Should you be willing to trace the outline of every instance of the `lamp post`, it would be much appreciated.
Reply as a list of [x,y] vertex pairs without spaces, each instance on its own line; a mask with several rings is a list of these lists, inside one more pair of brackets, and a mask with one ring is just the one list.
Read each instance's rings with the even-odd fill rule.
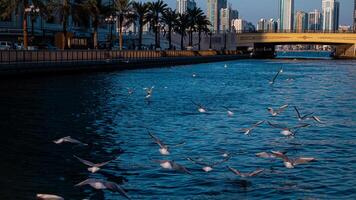
[[25,13],[30,16],[31,20],[31,37],[33,41],[34,33],[34,23],[37,15],[38,16],[40,12],[40,10],[37,6],[36,8],[33,4],[29,6],[30,7],[25,8]]
[[112,48],[113,32],[112,34],[113,24],[117,23],[116,22],[116,17],[113,16],[113,15],[109,15],[111,16],[105,18],[105,22],[110,25],[110,48]]

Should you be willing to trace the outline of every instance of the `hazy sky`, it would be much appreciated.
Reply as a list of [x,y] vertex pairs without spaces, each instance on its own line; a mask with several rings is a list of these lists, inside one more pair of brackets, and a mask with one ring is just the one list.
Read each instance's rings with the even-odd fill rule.
[[[239,10],[241,17],[256,24],[260,18],[267,18],[265,19],[274,18],[278,18],[278,4],[279,0],[228,0],[229,3],[231,3],[233,8]],[[340,25],[352,25],[353,6],[354,0],[339,0],[341,5],[340,12]],[[321,10],[321,4],[322,0],[295,0],[295,11],[301,10],[306,11],[310,11],[316,9]],[[197,3],[205,12],[206,8],[206,4],[207,0],[196,0]],[[163,0],[166,2],[173,8],[175,9],[176,5],[176,0]],[[149,0],[142,0],[147,1]]]

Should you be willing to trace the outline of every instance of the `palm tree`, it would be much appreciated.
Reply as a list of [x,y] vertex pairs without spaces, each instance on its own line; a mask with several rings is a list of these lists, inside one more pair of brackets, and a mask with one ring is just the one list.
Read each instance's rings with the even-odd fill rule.
[[[103,22],[103,17],[108,14],[109,14],[110,10],[109,6],[108,5],[104,5],[103,0],[87,0],[85,1],[80,3],[79,6],[80,10],[82,10],[82,13],[90,16],[91,16],[91,20],[90,21],[93,28],[93,45],[96,50],[98,47],[98,29],[99,25]],[[89,18],[85,17],[84,19],[88,19]]]
[[204,12],[199,8],[195,7],[195,8],[187,10],[187,14],[189,18],[189,24],[188,22],[189,28],[188,26],[189,38],[189,46],[193,47],[193,32],[197,31],[196,30],[197,23],[198,19],[204,15]]
[[118,20],[119,38],[119,49],[122,50],[123,48],[123,27],[129,25],[124,20],[130,18],[132,8],[131,5],[131,0],[114,0],[114,5],[116,13]]
[[160,43],[159,45],[160,39],[160,31],[161,27],[160,22],[161,22],[160,18],[162,14],[166,11],[168,5],[161,0],[157,0],[159,1],[149,3],[149,9],[148,18],[155,34],[155,49],[160,48]]
[[[5,18],[10,16],[14,11],[17,15],[19,13],[23,15],[22,22],[23,36],[24,48],[27,49],[28,45],[28,38],[27,23],[28,25],[27,19],[28,13],[24,10],[29,7],[29,1],[27,0],[0,0],[0,18]],[[32,4],[37,7],[42,6],[43,1],[39,0],[32,0]]]
[[176,10],[173,10],[169,8],[163,13],[162,20],[163,22],[166,26],[168,30],[168,36],[167,36],[169,43],[169,48],[171,51],[172,47],[172,33],[177,21],[178,15],[176,12]]
[[142,45],[143,27],[148,23],[147,16],[149,9],[149,5],[148,3],[136,2],[136,1],[132,3],[132,7],[134,11],[134,20],[137,21],[138,21],[139,27],[139,45],[138,45],[140,50],[142,49]]
[[204,33],[209,33],[209,28],[208,28],[211,24],[210,22],[205,15],[203,15],[198,17],[196,27],[197,25],[198,36],[199,40],[198,38],[198,49],[201,50],[201,34]]
[[183,14],[178,14],[178,20],[176,21],[175,32],[176,32],[181,35],[181,50],[185,49],[184,48],[184,39],[186,35],[187,32],[186,31],[189,27],[188,22],[189,24],[189,16],[185,13]]

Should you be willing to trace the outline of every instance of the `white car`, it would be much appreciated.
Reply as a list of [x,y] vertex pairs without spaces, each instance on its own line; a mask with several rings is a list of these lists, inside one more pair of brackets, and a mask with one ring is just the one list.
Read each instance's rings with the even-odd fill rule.
[[12,43],[7,41],[0,41],[0,50],[8,50],[12,49]]

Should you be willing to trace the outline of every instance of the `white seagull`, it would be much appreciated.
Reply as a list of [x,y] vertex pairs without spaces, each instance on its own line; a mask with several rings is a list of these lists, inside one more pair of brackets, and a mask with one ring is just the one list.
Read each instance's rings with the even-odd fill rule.
[[198,107],[198,112],[202,113],[206,113],[207,111],[207,109],[203,106],[201,104],[195,103],[195,102],[191,100],[192,103]]
[[267,123],[272,127],[280,129],[282,129],[280,133],[285,136],[294,136],[299,130],[299,129],[308,127],[311,125],[309,124],[301,124],[294,127],[289,128],[285,126],[277,124],[274,124],[268,121]]
[[296,110],[298,120],[301,121],[305,120],[309,118],[309,116],[313,115],[315,113],[310,113],[302,116],[299,111],[297,107],[295,106],[294,105],[295,112]]
[[277,151],[272,151],[272,152],[277,158],[281,158],[282,159],[285,166],[287,168],[292,169],[290,168],[295,168],[296,165],[307,163],[315,160],[315,158],[309,157],[300,157],[295,159],[291,159],[287,157],[284,153]]
[[192,158],[189,157],[186,159],[198,165],[201,165],[202,166],[202,170],[206,172],[209,172],[213,170],[213,166],[214,167],[228,161],[230,158],[231,157],[227,157],[221,161],[220,161],[213,163],[207,163],[196,160]]
[[144,88],[145,92],[146,90],[146,94],[145,98],[147,99],[151,98],[153,92],[154,86],[153,86],[149,88]]
[[277,116],[278,115],[286,109],[286,108],[290,105],[286,104],[282,106],[277,109],[276,110],[270,107],[267,108],[268,112],[273,116]]
[[101,169],[101,167],[105,166],[106,165],[110,162],[114,160],[112,160],[100,163],[98,163],[96,164],[91,162],[78,157],[74,155],[74,157],[78,159],[79,161],[88,166],[89,166],[88,171],[92,173],[95,173]]
[[233,117],[234,116],[234,112],[227,107],[223,106],[223,109],[224,107],[227,111],[228,118],[229,117]]
[[255,124],[250,128],[245,128],[241,130],[243,131],[245,135],[250,135],[255,128],[256,128],[265,122],[263,119],[262,121],[260,121]]
[[83,145],[86,146],[89,144],[86,144],[78,140],[71,137],[71,136],[67,136],[53,141],[55,144],[70,143]]
[[169,149],[169,147],[163,143],[160,139],[153,135],[152,133],[148,132],[148,133],[154,141],[155,143],[159,145],[160,148],[159,151],[161,154],[162,155],[168,155],[170,154]]
[[98,190],[102,190],[106,189],[110,190],[114,192],[118,192],[124,196],[125,198],[130,199],[130,198],[126,192],[117,184],[113,182],[96,179],[88,179],[84,181],[75,185],[76,187],[80,186],[89,185],[93,188]]
[[192,173],[183,166],[179,164],[174,161],[166,160],[152,160],[155,162],[159,163],[162,168],[165,169],[173,170],[184,173],[189,174],[190,174]]
[[228,169],[235,174],[243,178],[256,176],[264,171],[264,169],[258,169],[252,172],[248,173],[242,173],[239,171],[233,168],[228,166]]
[[273,78],[274,79],[270,80],[269,84],[273,85],[275,82],[280,73],[284,72],[283,71],[283,68],[280,68],[280,69]]

